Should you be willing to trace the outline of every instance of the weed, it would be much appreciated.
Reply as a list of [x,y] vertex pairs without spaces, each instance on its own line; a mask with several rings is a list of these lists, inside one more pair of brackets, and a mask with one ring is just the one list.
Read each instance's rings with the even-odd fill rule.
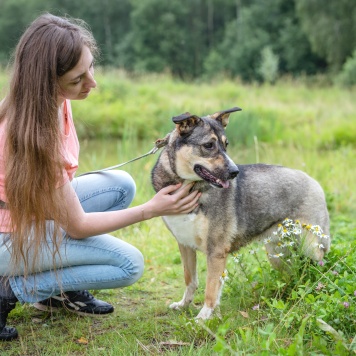
[[[291,355],[302,355],[305,347],[317,350],[333,349],[338,354],[343,355],[354,350],[356,323],[356,293],[355,244],[351,245],[351,249],[341,251],[331,250],[324,260],[314,263],[305,257],[301,257],[303,245],[302,233],[312,233],[325,240],[331,238],[322,233],[321,228],[286,219],[279,226],[272,236],[264,240],[265,245],[272,243],[273,239],[278,240],[276,253],[268,258],[281,260],[282,271],[273,271],[267,265],[262,252],[257,248],[241,253],[232,255],[230,264],[229,279],[225,281],[228,287],[224,289],[228,299],[237,298],[245,300],[238,306],[244,310],[242,314],[248,322],[248,328],[251,324],[258,325],[259,339],[266,354]],[[298,330],[294,336],[290,337],[291,330]],[[242,346],[248,347],[250,340]],[[241,350],[242,340],[238,343]]]

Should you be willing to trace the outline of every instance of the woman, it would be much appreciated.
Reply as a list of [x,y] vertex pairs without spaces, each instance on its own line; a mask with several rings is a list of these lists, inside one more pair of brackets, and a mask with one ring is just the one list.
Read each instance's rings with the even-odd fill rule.
[[135,183],[129,175],[122,171],[113,171],[74,178],[78,163],[79,146],[73,122],[70,101],[85,99],[96,86],[93,64],[97,49],[94,39],[83,23],[46,14],[36,19],[23,34],[16,48],[9,90],[0,107],[0,340],[11,340],[18,336],[16,329],[6,325],[7,316],[18,301],[32,303],[41,310],[64,307],[79,314],[90,315],[113,313],[113,307],[107,303],[94,298],[86,289],[118,288],[129,285],[137,281],[143,273],[143,256],[137,249],[107,233],[153,217],[190,212],[198,205],[199,193],[189,193],[190,185],[180,189],[180,185],[165,187],[149,201],[139,206],[128,208],[135,194]]

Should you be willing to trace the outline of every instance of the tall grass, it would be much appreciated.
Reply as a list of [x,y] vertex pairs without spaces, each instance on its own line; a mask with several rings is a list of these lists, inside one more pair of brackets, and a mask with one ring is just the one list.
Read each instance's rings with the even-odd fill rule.
[[99,85],[87,101],[73,104],[77,120],[78,131],[81,136],[91,138],[100,136],[122,138],[129,127],[140,138],[154,138],[170,130],[172,126],[170,118],[186,111],[199,115],[203,115],[234,106],[239,106],[244,110],[233,117],[230,128],[232,141],[241,144],[251,144],[255,135],[261,142],[292,143],[306,147],[334,148],[349,144],[355,146],[356,138],[355,106],[353,98],[355,91],[331,87],[320,87],[296,81],[282,81],[277,85],[244,85],[237,81],[215,80],[209,83],[183,83],[166,76],[148,76],[132,79],[120,71],[105,72],[99,71],[97,77]]
[[[142,354],[193,355],[345,355],[354,354],[356,349],[356,219],[355,146],[356,104],[353,99],[355,92],[330,87],[326,88],[285,81],[273,86],[258,86],[223,80],[210,83],[181,83],[167,77],[130,78],[124,73],[115,71],[107,73],[103,71],[98,73],[98,90],[85,102],[73,102],[74,113],[81,141],[81,161],[79,173],[110,166],[126,161],[149,151],[155,140],[173,129],[171,117],[187,111],[201,115],[238,105],[244,109],[241,113],[232,114],[227,131],[230,143],[229,154],[237,164],[261,162],[284,165],[303,170],[319,181],[325,190],[331,219],[332,248],[321,264],[296,264],[294,278],[288,278],[272,269],[266,259],[263,244],[255,243],[239,251],[239,263],[232,256],[228,261],[228,276],[221,302],[221,319],[216,317],[204,323],[195,323],[194,318],[203,304],[206,269],[205,255],[198,254],[198,270],[201,283],[193,306],[181,311],[173,311],[168,308],[169,303],[180,299],[184,290],[183,273],[177,244],[159,218],[137,224],[115,232],[115,236],[136,245],[145,255],[145,272],[141,280],[130,288],[95,292],[96,296],[115,304],[116,312],[104,319],[79,318],[65,313],[43,314],[27,305],[18,307],[10,316],[9,323],[18,327],[21,337],[19,341],[0,345],[0,355],[137,355]],[[154,194],[150,181],[150,172],[157,157],[152,155],[123,167],[134,177],[138,188],[134,205],[147,201]]]

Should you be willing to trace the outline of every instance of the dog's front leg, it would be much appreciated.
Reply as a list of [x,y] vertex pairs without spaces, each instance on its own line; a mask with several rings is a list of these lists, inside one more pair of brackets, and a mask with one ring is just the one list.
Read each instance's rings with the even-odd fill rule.
[[185,292],[181,301],[172,303],[169,308],[175,309],[179,309],[182,307],[188,306],[192,301],[196,290],[198,286],[198,280],[196,268],[196,251],[190,247],[179,244],[179,247],[182,259],[182,263],[184,268],[184,276],[185,280],[186,288]]
[[201,319],[209,319],[217,306],[219,306],[223,283],[221,278],[223,274],[226,264],[227,258],[227,254],[224,254],[212,256],[208,254],[207,257],[207,274],[205,296],[205,300],[203,308],[200,311],[196,318]]

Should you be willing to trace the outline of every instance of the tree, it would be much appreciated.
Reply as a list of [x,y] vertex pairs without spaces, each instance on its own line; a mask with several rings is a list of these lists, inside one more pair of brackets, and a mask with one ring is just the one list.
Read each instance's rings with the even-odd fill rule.
[[296,0],[296,6],[297,12],[301,25],[307,36],[311,44],[313,51],[320,56],[325,58],[330,67],[334,71],[338,71],[349,56],[351,56],[353,51],[356,47],[356,10],[355,1],[351,0],[326,1],[322,0]]
[[101,50],[101,65],[120,66],[130,71],[149,72],[160,72],[167,71],[181,78],[188,79],[214,75],[220,72],[234,77],[238,76],[247,81],[262,79],[260,69],[262,49],[268,47],[278,59],[279,73],[296,75],[323,72],[329,67],[337,73],[356,47],[356,13],[355,0],[271,0],[267,1],[253,0],[105,0],[99,2],[95,0],[0,0],[0,63],[7,61],[10,53],[24,29],[39,13],[47,11],[59,15],[66,15],[83,19],[90,26]]
[[178,76],[186,78],[199,77],[203,71],[203,64],[210,50],[214,49],[217,44],[221,42],[224,32],[225,24],[235,16],[235,0],[210,0],[206,1],[198,0],[147,0],[141,1],[133,0],[133,10],[131,14],[132,30],[121,43],[117,44],[117,54],[125,68],[143,71],[162,71],[167,70]]
[[279,70],[281,74],[286,73],[299,74],[304,71],[310,73],[320,70],[319,63],[324,63],[317,56],[312,55],[310,46],[305,35],[300,31],[299,22],[295,15],[294,1],[272,0],[267,2],[254,0],[250,2],[243,2],[238,12],[238,18],[228,23],[225,28],[225,34],[223,40],[208,57],[205,64],[205,68],[211,71],[223,71],[233,76],[238,76],[247,81],[260,79],[259,70],[261,59],[261,50],[267,46],[279,59]]
[[55,14],[62,16],[68,14],[72,17],[81,18],[89,25],[98,44],[101,50],[100,64],[105,65],[113,65],[116,63],[115,52],[115,46],[130,30],[130,20],[131,4],[130,0],[103,0],[99,2],[95,0],[77,0],[75,1],[69,0],[46,0],[46,7]]
[[279,62],[279,58],[273,53],[272,49],[268,46],[267,46],[262,49],[261,54],[261,62],[258,71],[264,81],[268,83],[273,84],[276,80],[278,76]]
[[298,19],[294,16],[288,17],[286,16],[283,20],[283,27],[282,25],[279,32],[278,47],[278,52],[281,60],[280,69],[283,73],[289,73],[294,75],[307,74],[307,75],[314,74],[318,72],[324,72],[327,66],[325,59],[313,53],[311,47],[309,40],[305,34],[301,29]]
[[68,16],[83,19],[90,27],[101,49],[102,54],[101,59],[101,63],[106,65],[115,63],[114,52],[114,48],[117,42],[121,40],[130,29],[130,17],[131,7],[130,0],[104,0],[99,3],[95,0],[78,0],[74,1],[70,0],[35,0],[1,0],[0,23],[0,42],[1,44],[0,61],[8,60],[8,54],[13,48],[26,26],[41,13],[48,12],[61,16]]
[[10,57],[11,52],[15,49],[16,44],[22,33],[26,27],[34,18],[34,13],[38,12],[41,8],[41,4],[35,0],[0,0],[0,41],[1,45],[0,52],[0,62],[7,63]]
[[336,82],[342,85],[347,87],[350,86],[355,86],[356,84],[356,49],[355,49],[352,56],[346,60],[345,64],[343,66],[341,71],[336,78]]

